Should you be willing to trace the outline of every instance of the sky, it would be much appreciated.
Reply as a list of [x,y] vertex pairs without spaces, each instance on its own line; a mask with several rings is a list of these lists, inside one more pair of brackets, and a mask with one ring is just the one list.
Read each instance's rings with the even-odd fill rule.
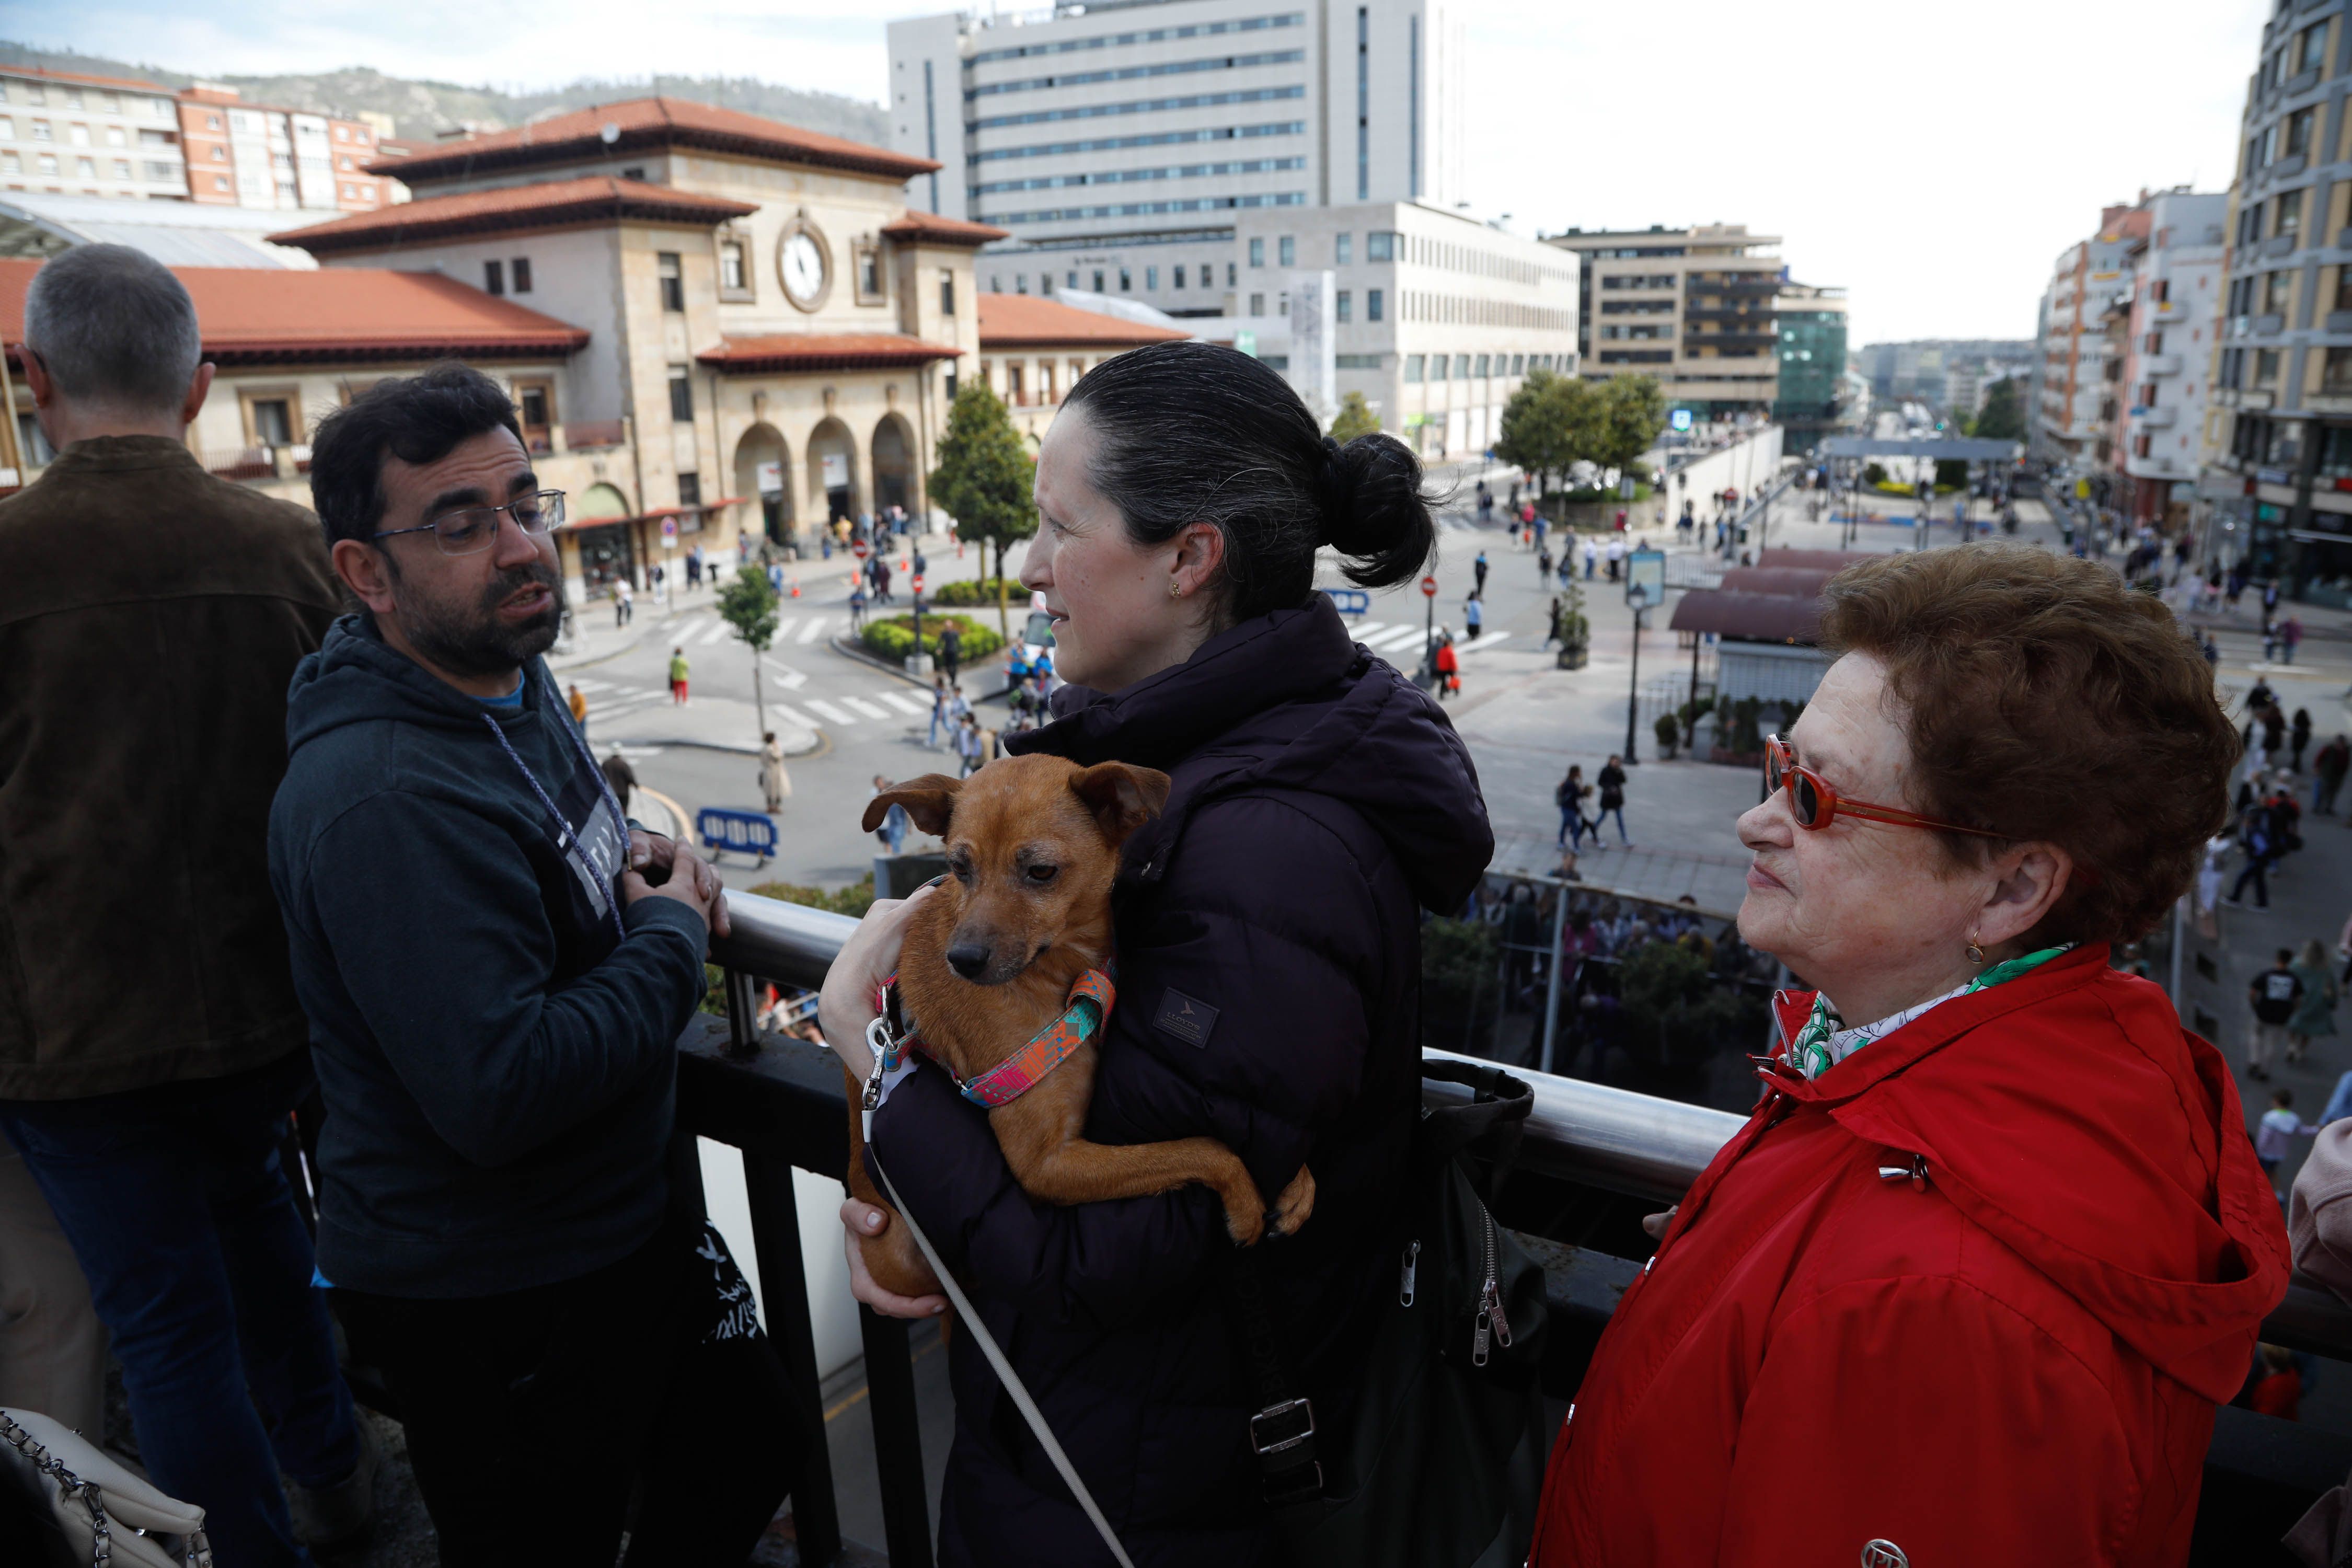
[[[2036,304],[2059,251],[2096,228],[2100,207],[2177,184],[2225,189],[2268,0],[2155,0],[2117,9],[2070,0],[1976,0],[1972,5],[1890,5],[1884,0],[1684,0],[1678,5],[1581,0],[1454,0],[1468,26],[1470,198],[1483,216],[1508,215],[1518,232],[1722,221],[1783,237],[1780,253],[1800,280],[1848,288],[1853,342],[2031,336]],[[833,0],[672,1],[656,7],[642,0],[215,0],[201,8],[149,0],[0,0],[0,37],[214,74],[320,71],[357,65],[446,81],[532,88],[649,71],[750,76],[881,101],[887,79],[886,20],[934,8]]]

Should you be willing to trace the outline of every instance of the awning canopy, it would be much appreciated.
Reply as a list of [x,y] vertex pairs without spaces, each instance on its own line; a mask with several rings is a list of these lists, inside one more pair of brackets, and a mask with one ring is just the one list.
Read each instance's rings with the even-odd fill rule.
[[1721,637],[1811,646],[1819,640],[1820,609],[1819,598],[1726,589],[1686,591],[1674,609],[1669,626],[1678,632],[1709,633]]
[[2022,454],[2021,443],[1954,437],[1911,439],[1885,439],[1854,437],[1834,437],[1824,439],[1819,447],[1824,456],[1840,458],[1903,457],[1916,458],[1956,459],[1993,462],[2012,460]]

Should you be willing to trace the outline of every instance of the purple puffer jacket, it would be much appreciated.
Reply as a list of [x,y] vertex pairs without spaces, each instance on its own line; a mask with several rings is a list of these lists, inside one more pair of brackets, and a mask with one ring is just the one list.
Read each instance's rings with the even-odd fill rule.
[[[1419,909],[1457,910],[1486,868],[1494,843],[1468,753],[1435,702],[1351,639],[1327,596],[1254,620],[1215,637],[1187,661],[1114,696],[1067,687],[1054,696],[1056,722],[1010,741],[1012,749],[1158,767],[1175,780],[1167,812],[1128,844],[1118,895],[1118,999],[1103,1047],[1087,1136],[1118,1144],[1210,1134],[1239,1152],[1269,1197],[1306,1162],[1318,1183],[1314,1215],[1298,1237],[1265,1244],[1265,1277],[1291,1366],[1335,1443],[1383,1292],[1396,1288],[1381,1226],[1393,1208],[1418,1099]],[[874,1121],[874,1150],[981,1310],[1137,1563],[1243,1568],[1275,1557],[1246,1437],[1248,1376],[1232,1350],[1219,1262],[1230,1251],[1217,1200],[1198,1186],[1153,1198],[1057,1207],[1031,1200],[1012,1179],[982,1112],[928,1068],[899,1083]],[[958,1416],[940,1522],[943,1564],[1097,1564],[1110,1558],[966,1335],[950,1352]]]

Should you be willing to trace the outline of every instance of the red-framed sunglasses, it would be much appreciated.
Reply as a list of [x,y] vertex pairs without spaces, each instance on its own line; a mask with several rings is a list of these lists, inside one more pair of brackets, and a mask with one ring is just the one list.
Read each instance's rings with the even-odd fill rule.
[[1797,763],[1794,748],[1776,734],[1766,737],[1766,778],[1768,792],[1786,788],[1792,816],[1801,827],[1811,830],[1825,829],[1839,815],[1895,826],[1954,831],[1998,838],[2000,834],[1841,796],[1821,775]]

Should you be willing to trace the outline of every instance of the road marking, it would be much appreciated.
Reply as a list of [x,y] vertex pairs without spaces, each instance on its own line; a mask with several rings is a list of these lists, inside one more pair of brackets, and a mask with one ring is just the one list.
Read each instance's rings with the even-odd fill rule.
[[901,693],[891,691],[884,691],[877,694],[878,700],[887,703],[903,712],[919,716],[928,716],[930,710],[929,706]]
[[857,721],[854,717],[825,702],[814,699],[803,698],[808,707],[827,721],[838,726],[852,726]]
[[826,624],[827,617],[821,616],[813,616],[795,639],[796,644],[804,646],[814,642],[822,634]]
[[795,615],[780,616],[772,641],[778,642],[798,624],[799,617]]
[[767,658],[762,661],[768,669],[778,677],[782,687],[788,690],[797,690],[805,685],[808,679],[805,673],[772,658]]
[[732,634],[733,627],[722,618],[714,618],[709,627],[699,638],[701,646],[715,645]]
[[1486,649],[1513,635],[1508,630],[1503,630],[1485,634],[1480,637],[1458,645],[1455,649],[1457,656]]
[[1356,639],[1377,651],[1403,647],[1426,640],[1426,628],[1405,626],[1384,630],[1377,634]]
[[772,701],[768,704],[769,709],[794,726],[814,731],[817,727],[814,721],[790,706],[782,702]]
[[569,683],[577,686],[585,695],[613,689],[612,683],[590,679],[581,679]]
[[877,703],[851,697],[843,697],[840,700],[846,706],[869,718],[886,721],[891,717],[889,710]]

